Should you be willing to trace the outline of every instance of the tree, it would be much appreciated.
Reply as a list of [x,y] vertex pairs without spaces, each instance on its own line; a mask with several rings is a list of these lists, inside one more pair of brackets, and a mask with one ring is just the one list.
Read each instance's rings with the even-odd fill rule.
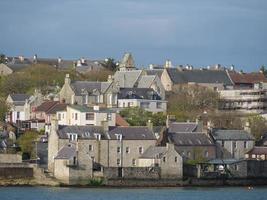
[[112,58],[109,58],[105,59],[105,60],[102,64],[105,68],[111,71],[116,71],[117,67],[115,60]]
[[252,135],[254,136],[256,140],[260,140],[263,135],[267,132],[267,120],[259,115],[254,115],[256,116],[252,116],[248,118],[248,120],[250,127]]
[[167,95],[168,105],[168,113],[176,116],[176,118],[184,120],[190,119],[193,120],[198,116],[202,115],[205,112],[210,113],[208,112],[212,112],[218,108],[219,98],[219,94],[215,91],[207,87],[205,87],[197,85],[181,85],[174,87],[173,91]]
[[120,113],[121,116],[125,118],[128,123],[132,126],[145,126],[150,119],[154,126],[160,126],[165,125],[166,120],[166,116],[162,113],[157,113],[153,114],[152,112],[145,111],[144,109],[137,107],[133,107],[131,108],[127,108],[123,109]]
[[3,122],[5,121],[6,115],[8,113],[9,109],[9,107],[6,102],[6,99],[2,97],[0,97],[0,121]]
[[4,54],[0,54],[0,64],[3,63],[7,62],[6,61],[6,56]]
[[267,71],[265,66],[263,64],[260,68],[260,70],[266,77],[267,75]]
[[18,144],[21,149],[21,150],[23,154],[27,154],[29,158],[34,158],[36,150],[35,149],[35,142],[38,137],[38,133],[33,131],[27,131],[22,135],[21,135],[17,141]]

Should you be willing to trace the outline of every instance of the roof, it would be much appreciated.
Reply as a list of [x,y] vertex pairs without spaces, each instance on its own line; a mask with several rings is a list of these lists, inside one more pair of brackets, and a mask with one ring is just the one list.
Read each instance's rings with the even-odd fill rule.
[[168,150],[166,146],[150,146],[143,154],[140,158],[161,158],[167,151]]
[[179,133],[180,132],[184,133],[187,132],[191,133],[192,132],[200,132],[202,131],[200,126],[198,126],[198,123],[194,122],[174,122],[169,125],[169,132]]
[[238,162],[241,160],[233,159],[214,159],[209,161],[208,160],[208,164],[212,164],[223,165],[230,165]]
[[56,101],[46,101],[44,102],[39,106],[36,108],[35,112],[46,112],[46,113],[53,107],[60,102]]
[[67,104],[63,103],[58,103],[56,104],[51,108],[47,111],[47,114],[55,114],[59,111],[65,111],[67,106]]
[[163,69],[148,69],[150,70],[146,70],[147,75],[158,75],[160,78],[163,72]]
[[74,93],[78,96],[82,96],[83,93],[86,92],[89,94],[94,94],[98,92],[100,93],[104,93],[108,87],[109,87],[111,83],[109,82],[102,82],[80,81],[76,81],[72,83],[71,86],[74,91]]
[[128,127],[129,125],[127,121],[122,117],[120,116],[122,115],[116,114],[116,126],[124,126]]
[[152,84],[156,77],[156,75],[144,75],[146,76],[141,76],[139,81],[138,82],[138,86],[136,87],[141,88],[149,88]]
[[17,101],[24,102],[31,97],[29,96],[31,95],[23,94],[10,94],[10,98],[11,97],[13,101]]
[[79,139],[96,139],[96,135],[94,134],[101,134],[101,138],[104,139],[106,139],[107,138],[104,132],[103,127],[99,126],[93,126],[87,125],[89,126],[59,126],[59,130],[57,132],[58,134],[61,139],[67,139],[69,138],[69,134],[77,134]]
[[166,69],[171,79],[174,84],[179,84],[192,82],[193,83],[202,83],[217,84],[232,85],[232,83],[229,77],[228,76],[226,71],[216,70],[202,70],[198,69],[192,70],[183,70],[183,71],[175,69],[176,68],[170,68]]
[[161,100],[161,97],[151,88],[121,88],[118,94],[118,99],[140,99],[157,100]]
[[133,58],[131,54],[132,53],[125,53],[119,65],[119,68],[125,68],[123,67],[128,68],[135,68],[135,66]]
[[93,108],[89,107],[85,105],[67,105],[71,108],[77,110],[81,112],[89,112],[104,113],[113,113],[117,111],[111,110],[113,109],[103,108],[99,107],[99,110],[97,110]]
[[119,86],[123,88],[133,88],[136,84],[140,76],[141,76],[142,70],[132,70],[130,71],[116,71],[114,75],[114,81],[117,82],[118,82]]
[[230,71],[228,73],[230,77],[234,84],[252,84],[262,82],[267,82],[267,80],[263,73],[254,73],[256,72],[250,73],[241,73]]
[[116,140],[117,138],[116,134],[117,135],[118,134],[122,135],[122,139],[125,140],[156,140],[156,138],[153,132],[147,127],[113,127],[109,132],[110,139]]
[[267,155],[267,147],[263,146],[256,146],[248,152],[246,153],[248,154],[263,155]]
[[207,146],[214,145],[214,144],[210,138],[204,133],[170,133],[169,131],[168,136],[168,138],[170,142],[175,144],[177,146]]
[[58,152],[55,158],[56,159],[70,159],[74,157],[75,155],[76,157],[76,146],[74,144],[70,143],[66,145],[61,148]]
[[251,134],[244,130],[230,130],[218,129],[216,129],[211,132],[212,137],[216,140],[254,140],[254,138]]

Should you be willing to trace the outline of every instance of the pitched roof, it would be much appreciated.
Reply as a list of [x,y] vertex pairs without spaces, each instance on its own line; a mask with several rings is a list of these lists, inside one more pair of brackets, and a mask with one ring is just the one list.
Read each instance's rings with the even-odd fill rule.
[[60,102],[56,101],[46,101],[44,102],[39,106],[36,108],[35,112],[46,112],[46,113],[53,107]]
[[267,155],[267,147],[261,146],[256,146],[248,152],[246,153],[249,154],[264,155]]
[[81,96],[83,92],[88,92],[88,94],[92,94],[98,91],[100,93],[104,93],[108,87],[109,87],[111,83],[109,82],[100,82],[82,81],[76,81],[72,83],[71,82],[71,86],[74,91],[75,94],[79,96]]
[[99,126],[93,126],[87,125],[89,126],[59,126],[59,130],[57,132],[60,138],[63,139],[67,139],[69,138],[69,134],[77,134],[79,139],[96,139],[96,135],[94,134],[101,134],[101,138],[104,139],[108,138],[104,132],[103,127]]
[[230,77],[234,84],[252,84],[262,82],[267,82],[267,80],[263,73],[254,73],[256,72],[250,73],[241,73],[230,71],[228,73]]
[[69,107],[79,111],[82,112],[88,112],[103,113],[113,113],[117,111],[107,108],[101,108],[100,106],[98,110],[91,107],[89,107],[85,105],[68,105]]
[[193,70],[183,70],[183,71],[175,69],[176,68],[170,68],[166,69],[171,79],[174,83],[175,84],[190,83],[188,82],[197,83],[208,83],[212,84],[218,83],[228,85],[232,85],[232,83],[226,72],[227,71],[215,70],[197,70],[199,69]]
[[116,126],[124,126],[128,127],[129,125],[127,121],[122,117],[120,116],[122,115],[116,114]]
[[136,87],[141,88],[149,88],[152,84],[156,77],[156,75],[144,75],[146,76],[141,76],[139,81],[138,82],[138,86]]
[[118,99],[140,99],[157,100],[161,100],[161,97],[151,88],[121,88],[118,94]]
[[191,133],[173,133],[169,132],[168,134],[168,138],[170,142],[175,144],[177,146],[207,146],[214,145],[213,141],[204,133],[195,133],[197,132]]
[[29,96],[31,95],[23,94],[10,94],[10,98],[11,97],[13,101],[17,101],[24,102],[31,97]]
[[47,114],[55,114],[59,111],[63,111],[66,110],[67,104],[63,103],[58,103],[56,104],[47,111]]
[[75,155],[76,157],[76,148],[75,144],[70,143],[66,145],[61,148],[58,152],[55,158],[56,159],[70,159],[74,157]]
[[202,128],[198,126],[198,123],[194,122],[174,122],[170,124],[169,125],[169,132],[179,133],[179,132],[183,133],[190,132],[188,133],[195,132],[200,132],[203,130],[199,130]]
[[149,75],[158,75],[158,77],[162,77],[161,76],[163,72],[163,69],[148,69],[150,70],[146,70],[146,74]]
[[254,138],[251,134],[244,130],[230,130],[218,129],[216,129],[211,132],[212,137],[216,140],[254,140]]
[[118,82],[119,86],[123,88],[132,88],[136,85],[139,78],[141,76],[142,70],[132,70],[130,71],[116,71],[114,75],[114,81],[117,82]]
[[143,154],[140,158],[161,158],[167,151],[168,150],[167,147],[163,146],[150,146]]
[[147,127],[113,127],[109,132],[110,139],[116,140],[117,138],[116,134],[121,134],[123,140],[156,140],[154,133]]

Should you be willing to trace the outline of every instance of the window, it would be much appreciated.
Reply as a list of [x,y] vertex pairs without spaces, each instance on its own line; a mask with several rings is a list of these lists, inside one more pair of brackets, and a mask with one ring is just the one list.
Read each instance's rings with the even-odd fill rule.
[[76,157],[74,155],[73,160],[73,165],[76,165]]
[[205,151],[204,157],[205,156],[207,159],[209,155],[208,151]]
[[120,134],[115,134],[117,140],[121,141],[122,139],[122,135]]
[[166,160],[166,157],[163,157],[163,161],[165,164]]
[[94,113],[86,113],[86,120],[94,120]]
[[248,144],[245,140],[244,142],[244,148],[247,149],[248,148]]
[[96,139],[99,141],[101,140],[101,134],[97,133],[94,134]]
[[191,156],[191,152],[189,150],[187,153],[187,157],[190,158]]
[[131,107],[131,103],[129,101],[128,103],[128,107]]
[[178,161],[178,158],[176,156],[175,158],[175,163],[179,162]]
[[69,133],[68,136],[69,136],[69,140],[72,141],[77,141],[78,137],[78,135],[74,133]]
[[223,140],[221,145],[224,149],[224,142]]
[[125,150],[126,154],[129,154],[130,150],[130,148],[128,147],[126,147],[126,152]]
[[117,159],[117,164],[118,166],[121,165],[121,160],[119,159]]
[[20,112],[17,112],[17,120],[21,119],[20,118]]
[[78,113],[75,113],[75,120],[78,120]]
[[234,149],[238,148],[237,147],[236,141],[234,141],[232,142],[233,148]]
[[234,165],[234,168],[237,172],[239,170],[238,165]]
[[117,153],[121,153],[121,147],[117,147]]
[[162,103],[161,102],[157,102],[157,107],[158,109],[162,108]]
[[141,105],[140,103],[141,108],[149,108],[149,104],[151,103],[147,102],[141,102]]
[[139,153],[142,154],[143,152],[143,147],[139,147]]
[[93,156],[91,156],[92,161],[95,162],[95,157]]
[[254,154],[252,154],[252,158],[256,158],[256,155]]
[[133,159],[132,161],[132,165],[135,166],[136,166],[136,159]]
[[61,120],[61,115],[62,114],[58,113],[58,120]]
[[113,114],[109,113],[107,115],[107,120],[110,121],[112,120],[112,115]]
[[89,147],[89,151],[93,151],[93,145],[90,144]]

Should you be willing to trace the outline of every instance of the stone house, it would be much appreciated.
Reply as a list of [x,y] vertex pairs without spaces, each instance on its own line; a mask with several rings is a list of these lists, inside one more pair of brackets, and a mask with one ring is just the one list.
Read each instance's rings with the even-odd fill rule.
[[48,114],[49,110],[50,110],[54,108],[58,103],[59,105],[59,102],[57,101],[44,101],[44,102],[36,108],[33,113],[32,111],[31,119],[34,119],[45,120],[46,125],[51,123],[51,117],[49,113]]
[[110,79],[106,82],[99,82],[81,81],[77,81],[71,82],[71,80],[68,73],[67,75],[66,73],[65,83],[59,93],[60,101],[63,102],[70,104],[88,105],[89,106],[98,105],[108,107],[116,107],[117,105],[117,95],[118,89],[116,85],[114,83],[112,79]]
[[215,90],[222,90],[227,87],[232,87],[232,83],[226,71],[222,70],[212,70],[204,69],[206,70],[196,69],[190,69],[182,70],[179,68],[165,68],[162,73],[161,77],[161,81],[166,91],[172,91],[173,87],[177,85],[190,84],[195,84],[203,86],[208,87]]
[[118,107],[121,108],[134,107],[138,107],[142,108],[147,111],[155,113],[160,112],[166,112],[167,108],[167,101],[162,100],[162,99],[158,93],[156,92],[151,88],[121,88],[118,94]]
[[173,144],[166,143],[168,144],[165,146],[152,146],[147,149],[144,153],[138,160],[138,166],[141,167],[156,167],[154,166],[160,167],[161,171],[161,177],[164,178],[179,178],[183,177],[183,159],[180,155],[175,149]]
[[245,157],[246,159],[257,160],[267,160],[267,147],[265,146],[256,146],[254,147],[249,151],[245,153]]
[[232,158],[237,159],[241,159],[245,158],[245,154],[253,148],[255,143],[255,139],[254,138],[248,131],[244,130],[231,130],[217,129],[213,129],[215,130],[211,130],[211,136],[213,139],[217,147],[217,158],[222,158],[227,159]]

